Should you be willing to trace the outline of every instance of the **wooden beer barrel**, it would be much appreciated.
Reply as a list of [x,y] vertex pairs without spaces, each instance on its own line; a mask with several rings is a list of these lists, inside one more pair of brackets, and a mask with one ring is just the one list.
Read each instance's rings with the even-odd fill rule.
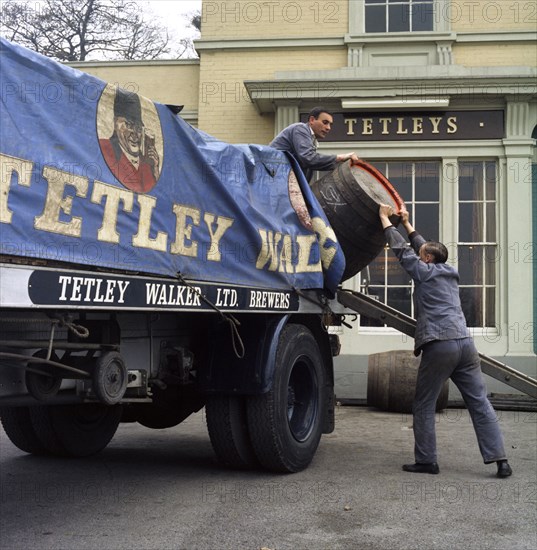
[[[383,203],[391,206],[399,213],[404,203],[388,180],[371,165],[360,160],[359,164],[351,166],[350,162],[339,163],[336,169],[313,183],[312,189],[336,234],[346,259],[346,268],[342,278],[343,281],[352,277],[374,260],[384,247],[385,240],[378,214],[379,205]],[[394,225],[398,225],[400,219],[396,214],[391,220]]]
[[[420,358],[414,356],[413,352],[408,350],[396,350],[370,355],[368,363],[367,394],[367,405],[386,411],[394,412],[411,413]],[[447,407],[449,392],[449,379],[444,385],[437,401],[436,410],[439,411]]]

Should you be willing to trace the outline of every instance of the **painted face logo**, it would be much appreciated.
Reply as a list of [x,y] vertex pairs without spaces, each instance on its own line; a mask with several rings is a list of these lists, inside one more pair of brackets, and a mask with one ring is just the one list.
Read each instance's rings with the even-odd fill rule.
[[147,193],[155,186],[160,176],[163,158],[163,139],[160,121],[156,108],[151,101],[136,94],[108,84],[101,95],[97,111],[97,133],[102,154],[110,170],[120,183],[130,190],[141,193]]

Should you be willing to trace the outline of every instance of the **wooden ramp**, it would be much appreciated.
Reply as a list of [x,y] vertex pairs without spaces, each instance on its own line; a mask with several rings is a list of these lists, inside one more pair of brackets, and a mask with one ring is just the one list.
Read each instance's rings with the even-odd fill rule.
[[[337,300],[344,306],[358,313],[377,320],[409,336],[414,338],[416,320],[384,304],[365,294],[349,290],[339,290],[337,294]],[[482,372],[528,395],[533,398],[537,399],[537,380],[506,365],[492,358],[480,353]]]

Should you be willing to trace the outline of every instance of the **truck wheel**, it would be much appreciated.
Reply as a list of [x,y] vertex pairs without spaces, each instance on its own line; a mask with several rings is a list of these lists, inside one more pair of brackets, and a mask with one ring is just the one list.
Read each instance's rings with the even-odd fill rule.
[[[37,374],[28,370],[25,375],[25,381],[28,392],[35,399],[39,401],[46,401],[56,396],[62,384],[62,378],[58,376],[48,376]],[[33,354],[34,357],[46,358],[48,350],[42,349]],[[56,353],[52,352],[50,359],[55,362],[59,362],[59,359]]]
[[50,453],[61,456],[81,457],[93,455],[104,449],[114,435],[121,419],[122,409],[121,405],[109,406],[91,403],[82,405],[42,406],[32,407],[30,414],[33,427],[37,436],[43,445]]
[[38,455],[44,455],[49,453],[39,439],[34,429],[30,415],[29,407],[2,407],[0,410],[0,416],[2,425],[7,436],[14,445],[21,450],[27,453]]
[[253,449],[248,430],[245,398],[240,396],[215,395],[207,397],[206,406],[207,427],[212,446],[216,455],[220,462],[229,467],[240,469],[254,468],[260,465]]
[[322,419],[325,406],[324,399],[325,371],[320,350],[312,333],[304,325],[286,325],[280,336],[275,361],[276,366],[272,388],[268,393],[248,398],[248,424],[254,450],[261,464],[268,469],[277,472],[297,472],[307,467],[313,458],[319,443],[322,432]]

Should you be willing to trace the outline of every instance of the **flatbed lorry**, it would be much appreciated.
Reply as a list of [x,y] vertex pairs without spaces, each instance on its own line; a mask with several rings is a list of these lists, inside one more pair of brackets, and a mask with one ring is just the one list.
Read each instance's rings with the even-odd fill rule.
[[210,439],[220,462],[233,467],[261,467],[278,472],[297,472],[311,463],[322,434],[334,430],[334,357],[340,345],[328,327],[342,323],[346,310],[335,297],[345,269],[345,257],[324,212],[293,159],[267,146],[226,144],[188,125],[179,115],[180,107],[158,104],[1,39],[0,43],[2,100],[0,116],[0,414],[4,430],[15,445],[27,453],[86,457],[106,447],[121,422],[136,422],[154,429],[171,428],[205,406]]

